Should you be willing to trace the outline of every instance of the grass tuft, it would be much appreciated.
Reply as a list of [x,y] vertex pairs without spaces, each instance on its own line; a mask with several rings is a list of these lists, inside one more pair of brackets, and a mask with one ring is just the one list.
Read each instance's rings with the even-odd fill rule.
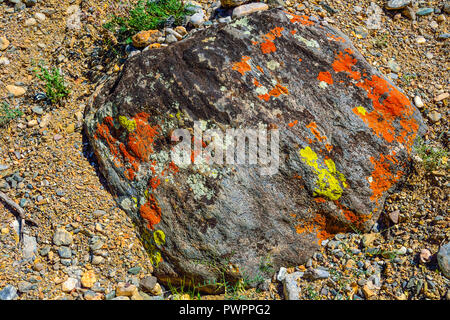
[[23,115],[23,113],[20,109],[16,109],[12,108],[11,107],[8,103],[4,102],[0,104],[0,127],[4,127],[11,121]]
[[160,29],[169,21],[176,25],[180,25],[185,17],[189,14],[188,7],[180,0],[167,0],[143,1],[141,0],[124,15],[120,16],[114,15],[111,20],[103,25],[104,28],[117,34],[119,41],[124,41],[127,43],[131,43],[131,37],[141,31],[146,30]]

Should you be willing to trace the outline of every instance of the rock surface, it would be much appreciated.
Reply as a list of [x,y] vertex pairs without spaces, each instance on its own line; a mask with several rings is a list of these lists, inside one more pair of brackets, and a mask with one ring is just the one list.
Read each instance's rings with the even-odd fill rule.
[[[140,227],[144,241],[156,267],[155,275],[161,280],[191,279],[195,282],[216,281],[224,270],[229,279],[257,274],[262,259],[268,256],[273,267],[303,264],[321,241],[337,233],[358,229],[367,232],[380,214],[386,195],[400,182],[407,172],[411,149],[417,135],[425,131],[422,119],[407,97],[369,65],[343,34],[327,25],[314,22],[306,16],[295,16],[279,10],[271,10],[244,17],[226,25],[213,26],[166,48],[144,52],[129,59],[118,79],[111,79],[98,88],[85,112],[85,129],[103,172],[119,204]],[[272,142],[279,133],[279,166],[274,174],[266,174],[256,165],[207,164],[196,161],[196,165],[178,166],[172,161],[170,152],[177,144],[170,141],[173,129],[194,128],[194,121],[200,121],[203,127],[219,129],[240,128],[265,128]],[[190,155],[195,161],[203,157],[195,150]],[[277,163],[276,151],[268,161],[273,165]]]

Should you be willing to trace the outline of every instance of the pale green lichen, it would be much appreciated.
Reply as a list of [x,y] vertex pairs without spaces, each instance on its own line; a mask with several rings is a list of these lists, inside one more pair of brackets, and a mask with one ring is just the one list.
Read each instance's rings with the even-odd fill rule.
[[267,65],[267,68],[273,71],[277,69],[277,67],[278,69],[280,65],[277,61],[273,60],[269,60],[271,61],[268,61],[266,65]]
[[329,86],[328,85],[326,82],[322,81],[319,83],[319,87],[323,89],[325,89]]
[[313,39],[309,40],[297,34],[295,34],[294,37],[295,38],[300,41],[304,43],[306,46],[316,48],[320,48],[320,47],[317,41]]
[[204,197],[209,200],[214,196],[214,191],[207,188],[205,184],[205,179],[202,175],[198,174],[192,174],[194,175],[190,175],[187,179],[187,183],[191,190],[195,199],[198,200],[202,199]]

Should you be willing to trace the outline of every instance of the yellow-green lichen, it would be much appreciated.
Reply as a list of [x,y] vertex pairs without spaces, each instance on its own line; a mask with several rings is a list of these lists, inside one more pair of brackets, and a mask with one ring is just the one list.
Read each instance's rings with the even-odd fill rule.
[[365,114],[366,116],[367,111],[364,107],[360,106],[358,106],[357,108],[356,106],[356,111],[360,114],[364,116]]
[[314,196],[322,196],[327,198],[331,200],[337,200],[341,197],[343,190],[341,186],[346,187],[346,180],[343,174],[337,171],[334,161],[330,159],[324,159],[323,164],[319,164],[319,159],[317,154],[308,146],[307,148],[301,149],[299,153],[304,163],[312,168],[314,173],[318,176],[316,181],[317,187],[314,191]]
[[124,116],[120,116],[119,115],[118,120],[121,126],[127,130],[129,132],[133,132],[136,128],[136,124],[135,120],[130,120],[126,117]]
[[156,244],[161,246],[165,244],[165,233],[161,230],[157,230],[153,233],[153,237]]

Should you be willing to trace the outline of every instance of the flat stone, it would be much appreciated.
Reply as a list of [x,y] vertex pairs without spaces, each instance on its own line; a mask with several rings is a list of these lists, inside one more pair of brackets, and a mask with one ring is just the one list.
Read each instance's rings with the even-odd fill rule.
[[298,281],[302,278],[303,274],[302,272],[293,272],[295,273],[287,274],[284,279],[283,284],[283,290],[285,297],[285,299],[290,300],[300,300],[300,297],[301,289],[299,285]]
[[269,8],[267,4],[263,3],[252,3],[248,4],[245,4],[237,7],[233,9],[232,17],[235,18],[241,17],[255,12],[268,10]]
[[390,59],[388,62],[388,66],[391,70],[392,72],[396,73],[400,72],[401,68],[398,64],[394,59]]
[[65,258],[68,259],[72,257],[72,253],[70,248],[65,246],[61,246],[58,250],[58,253],[61,258]]
[[61,288],[63,292],[70,292],[76,288],[78,284],[78,280],[74,278],[70,278],[70,276],[67,280],[62,283],[62,287]]
[[132,42],[134,47],[139,48],[143,48],[155,42],[157,42],[157,39],[163,35],[161,31],[157,30],[147,30],[145,31],[141,31],[132,37]]
[[25,293],[31,290],[33,290],[33,284],[27,281],[20,281],[18,284],[18,291],[22,293]]
[[440,40],[446,40],[450,38],[450,33],[442,33],[438,35],[437,39]]
[[436,111],[431,111],[433,112],[430,112],[428,116],[433,122],[437,122],[442,119],[442,114]]
[[97,280],[95,273],[93,270],[88,270],[82,274],[81,281],[82,286],[86,288],[92,288]]
[[32,26],[36,24],[37,22],[35,18],[29,18],[25,20],[25,26]]
[[46,18],[45,14],[38,12],[37,13],[36,12],[34,16],[37,20],[41,21],[41,22],[46,20]]
[[310,280],[317,280],[329,278],[330,274],[327,270],[319,269],[321,268],[316,268],[314,269],[308,269],[304,274],[304,278]]
[[6,285],[1,291],[0,289],[0,300],[15,300],[17,297],[17,290],[14,286],[10,285]]
[[198,27],[202,25],[205,21],[205,17],[203,13],[204,12],[197,12],[190,17],[189,21],[194,27]]
[[23,237],[23,243],[22,252],[24,259],[32,259],[35,255],[37,252],[37,242],[35,237],[24,234]]
[[6,89],[8,92],[9,93],[16,97],[22,96],[26,93],[26,89],[22,87],[13,85],[8,85],[7,84]]
[[122,296],[130,297],[134,295],[137,291],[137,290],[136,286],[128,283],[126,283],[120,282],[122,283],[118,283],[118,284],[115,291],[117,297]]
[[416,39],[417,44],[423,44],[427,42],[425,41],[427,41],[425,37],[421,36],[418,36]]
[[157,283],[157,278],[153,276],[146,276],[145,278],[141,279],[139,284],[140,288],[146,292],[152,292],[154,289]]
[[442,93],[438,95],[434,98],[434,101],[437,102],[444,100],[450,97],[450,93],[446,92],[444,93]]
[[441,247],[438,252],[437,257],[439,267],[444,276],[450,279],[450,241],[442,246]]
[[389,10],[397,10],[402,9],[411,4],[411,0],[391,0],[386,2],[385,8]]
[[3,51],[7,49],[10,44],[10,41],[4,36],[0,36],[0,51]]
[[220,0],[221,4],[222,7],[227,8],[236,7],[241,5],[249,1],[247,0]]
[[422,109],[424,106],[424,104],[420,96],[415,96],[414,99],[414,104],[415,104],[417,108]]
[[58,246],[65,245],[63,246],[68,246],[73,243],[73,238],[71,234],[72,233],[70,233],[64,229],[57,229],[54,235],[53,239],[53,243]]
[[421,16],[425,16],[433,13],[434,11],[434,9],[432,8],[423,8],[416,11],[416,15]]

